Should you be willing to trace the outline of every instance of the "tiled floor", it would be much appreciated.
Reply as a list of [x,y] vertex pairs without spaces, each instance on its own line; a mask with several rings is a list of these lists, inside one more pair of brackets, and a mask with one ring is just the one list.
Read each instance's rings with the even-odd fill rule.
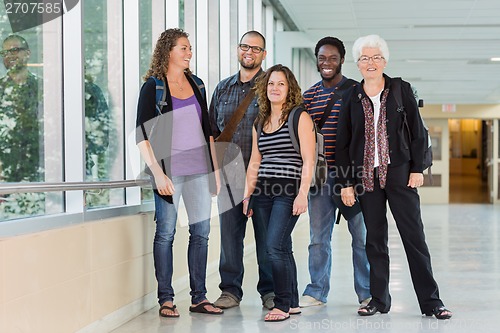
[[[182,317],[176,319],[158,318],[158,308],[154,308],[117,329],[113,333],[135,333],[170,332],[174,333],[261,332],[365,332],[422,333],[426,332],[481,333],[499,332],[500,322],[500,251],[500,206],[471,204],[453,204],[449,205],[427,205],[422,207],[426,234],[433,261],[433,270],[440,287],[441,296],[446,305],[455,313],[451,320],[442,321],[421,316],[413,290],[402,245],[393,222],[390,223],[391,289],[393,304],[389,314],[379,314],[366,318],[359,317],[356,312],[357,304],[353,287],[350,242],[345,222],[336,226],[332,242],[334,251],[332,279],[332,288],[327,305],[303,309],[302,314],[280,323],[266,323],[262,320],[265,314],[256,291],[256,267],[254,254],[246,259],[246,273],[244,283],[245,296],[239,308],[229,309],[221,317],[188,313],[188,291],[180,291],[176,302]],[[307,257],[308,233],[307,218],[303,216],[294,232],[294,250],[297,262],[299,278],[299,293],[308,282]],[[209,298],[214,301],[218,295],[218,274],[208,277]]]

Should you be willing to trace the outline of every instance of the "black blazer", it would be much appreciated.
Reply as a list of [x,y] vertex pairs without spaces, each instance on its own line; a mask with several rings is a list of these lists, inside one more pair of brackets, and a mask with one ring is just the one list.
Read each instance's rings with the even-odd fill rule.
[[[336,153],[336,164],[338,171],[338,182],[344,186],[351,186],[356,183],[360,183],[362,177],[365,139],[365,118],[361,101],[364,96],[368,98],[363,89],[364,80],[345,93],[342,104],[337,132]],[[407,121],[410,129],[412,140],[409,148],[407,142],[407,135],[403,131],[403,114],[397,110],[397,105],[392,89],[388,94],[386,107],[387,113],[387,131],[389,147],[390,163],[389,167],[398,166],[410,162],[410,173],[423,173],[423,158],[425,146],[425,134],[424,125],[420,116],[416,100],[410,85],[407,81],[402,81],[401,87],[402,93],[402,102],[407,114]],[[384,74],[385,84],[384,90],[391,87],[391,78]]]

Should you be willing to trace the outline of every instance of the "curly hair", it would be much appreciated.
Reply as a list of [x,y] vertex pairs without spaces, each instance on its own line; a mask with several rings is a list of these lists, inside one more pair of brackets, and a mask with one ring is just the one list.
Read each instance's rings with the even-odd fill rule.
[[288,91],[286,100],[282,107],[282,113],[280,119],[280,123],[284,123],[287,119],[289,114],[294,107],[302,104],[303,100],[301,89],[292,71],[288,67],[278,64],[269,68],[267,71],[257,78],[254,89],[256,93],[259,107],[259,112],[255,121],[256,125],[260,123],[263,127],[270,121],[271,109],[271,104],[267,95],[267,87],[270,77],[273,72],[283,72],[288,83]]
[[330,45],[336,47],[338,50],[342,59],[345,58],[346,51],[343,42],[339,39],[335,37],[332,37],[328,36],[323,38],[318,41],[315,47],[315,56],[317,59],[319,51],[319,50],[322,46],[326,45]]
[[[143,77],[145,82],[149,77],[154,76],[165,81],[168,69],[169,60],[170,56],[170,51],[176,46],[178,39],[183,37],[188,38],[189,34],[181,29],[179,28],[172,28],[164,31],[160,36],[157,41],[151,60],[150,67],[146,73]],[[187,74],[191,74],[191,70],[186,69]]]

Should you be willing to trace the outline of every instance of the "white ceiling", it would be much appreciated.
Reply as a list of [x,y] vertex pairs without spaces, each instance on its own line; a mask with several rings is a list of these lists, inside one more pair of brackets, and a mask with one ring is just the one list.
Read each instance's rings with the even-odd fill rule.
[[412,83],[426,104],[500,104],[500,62],[491,62],[491,57],[500,57],[500,0],[305,0],[278,0],[299,29],[307,34],[314,43],[324,36],[334,36],[343,40],[346,47],[346,60],[343,70],[344,74],[359,80],[361,78],[352,58],[352,44],[358,37],[370,34],[378,34],[386,40],[389,46],[390,58],[385,72],[391,76],[400,76]]

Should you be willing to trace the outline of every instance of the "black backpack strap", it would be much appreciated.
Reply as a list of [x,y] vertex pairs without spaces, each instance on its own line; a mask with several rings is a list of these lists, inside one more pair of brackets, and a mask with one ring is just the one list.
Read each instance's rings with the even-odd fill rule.
[[204,100],[208,100],[206,98],[206,91],[205,86],[203,82],[200,78],[193,74],[194,75],[187,76],[190,77],[194,81],[200,93]]
[[257,137],[257,142],[258,142],[261,135],[262,129],[262,125],[259,121],[255,126]]
[[153,76],[150,77],[155,80],[156,86],[156,109],[159,115],[162,114],[162,108],[168,104],[166,101],[167,96],[166,89],[166,85],[164,81],[160,79]]
[[351,86],[357,83],[355,81],[351,79],[347,79],[342,85],[335,90],[334,91],[332,96],[326,106],[322,117],[318,123],[317,126],[318,130],[321,130],[329,116],[335,103],[342,97],[342,92],[344,91]]
[[402,114],[404,128],[405,128],[408,135],[408,144],[410,144],[411,140],[411,134],[407,120],[407,114],[405,110],[404,106],[402,102],[402,81],[401,77],[395,77],[391,79],[391,88],[393,91],[393,95],[395,100],[397,104],[397,112]]
[[402,101],[402,89],[401,87],[402,83],[402,79],[399,77],[395,77],[391,79],[391,88],[393,91],[393,95],[396,101],[398,108],[397,106],[397,111],[399,112],[403,112],[405,113],[404,107]]
[[298,134],[299,119],[301,114],[304,110],[301,106],[297,106],[293,108],[288,117],[289,122],[288,123],[288,129],[292,144],[294,148],[297,153],[300,153],[300,143],[299,139]]

